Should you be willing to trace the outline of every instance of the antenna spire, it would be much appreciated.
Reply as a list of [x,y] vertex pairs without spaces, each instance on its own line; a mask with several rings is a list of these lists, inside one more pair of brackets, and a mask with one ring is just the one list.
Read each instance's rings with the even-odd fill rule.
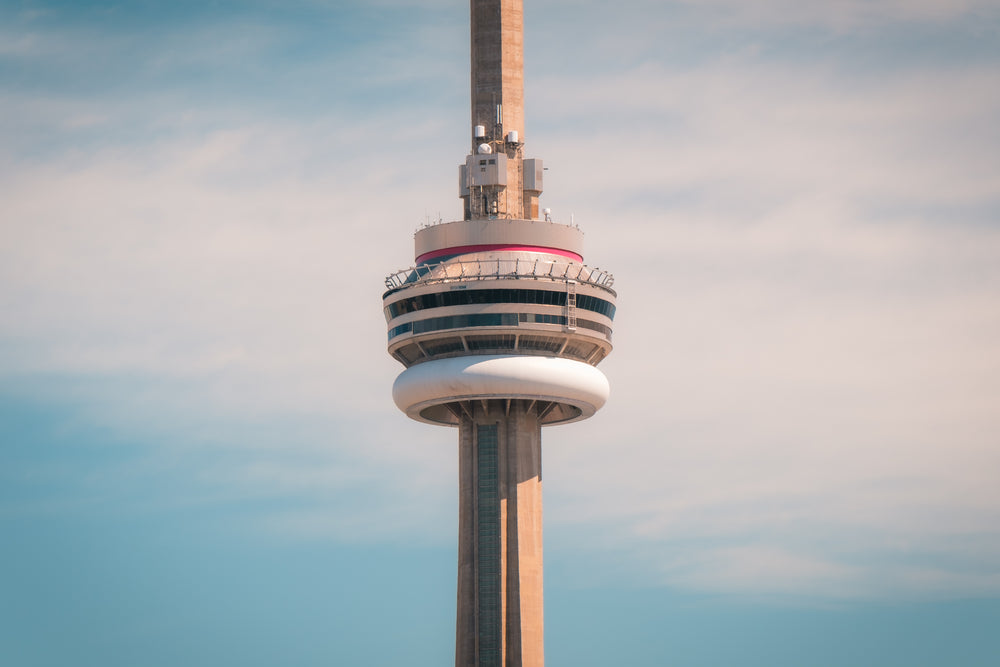
[[464,202],[464,219],[538,219],[538,199],[542,190],[542,160],[523,159],[524,115],[523,56],[523,0],[470,0],[471,29],[471,154],[460,168],[460,195]]

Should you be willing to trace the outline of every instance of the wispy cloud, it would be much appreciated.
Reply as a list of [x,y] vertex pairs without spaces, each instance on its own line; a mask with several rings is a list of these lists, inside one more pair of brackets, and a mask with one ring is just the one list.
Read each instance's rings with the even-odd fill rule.
[[[672,585],[744,593],[790,592],[841,597],[952,595],[996,594],[1000,496],[996,484],[1000,354],[997,350],[1000,237],[994,223],[1000,213],[1000,138],[991,119],[1000,114],[999,66],[907,65],[870,73],[842,67],[835,53],[802,62],[772,62],[751,52],[683,63],[641,62],[614,73],[544,78],[528,89],[540,137],[532,146],[550,167],[546,204],[588,230],[588,260],[615,269],[621,294],[614,355],[603,364],[612,380],[612,402],[585,428],[549,432],[549,517],[579,549],[614,551],[614,561],[639,564]],[[594,524],[619,547],[595,546]]]
[[[785,0],[760,0],[750,3],[733,0],[677,0],[668,4],[650,0],[641,0],[620,8],[619,15],[632,16],[643,15],[654,20],[667,16],[686,21],[694,14],[701,25],[715,28],[742,25],[758,28],[770,25],[802,27],[819,25],[839,29],[848,29],[904,21],[926,22],[946,20],[962,17],[996,17],[996,6],[988,0],[832,0],[825,2]],[[600,3],[574,3],[569,0],[548,3],[555,13],[571,6],[577,9],[579,14],[595,15],[605,6]]]

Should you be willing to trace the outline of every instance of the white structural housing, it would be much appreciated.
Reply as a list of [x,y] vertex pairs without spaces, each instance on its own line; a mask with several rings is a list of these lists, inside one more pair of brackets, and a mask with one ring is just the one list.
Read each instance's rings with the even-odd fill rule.
[[544,424],[572,422],[590,417],[606,403],[610,390],[607,378],[599,369],[583,362],[558,357],[491,355],[444,358],[412,366],[399,376],[393,385],[393,397],[397,406],[413,419],[430,423],[458,425],[459,415],[446,407],[450,404],[467,400],[518,399],[548,403],[549,410],[540,418]]

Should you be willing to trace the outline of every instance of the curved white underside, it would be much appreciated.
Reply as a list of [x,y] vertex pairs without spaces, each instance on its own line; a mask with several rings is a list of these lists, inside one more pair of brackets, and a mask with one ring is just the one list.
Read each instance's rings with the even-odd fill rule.
[[492,355],[457,357],[429,361],[410,367],[399,375],[393,386],[393,399],[397,406],[411,418],[430,423],[453,423],[441,417],[442,411],[429,408],[463,400],[503,398],[554,401],[573,409],[564,411],[560,422],[577,421],[591,416],[604,405],[611,391],[605,375],[594,366],[570,359],[536,356]]

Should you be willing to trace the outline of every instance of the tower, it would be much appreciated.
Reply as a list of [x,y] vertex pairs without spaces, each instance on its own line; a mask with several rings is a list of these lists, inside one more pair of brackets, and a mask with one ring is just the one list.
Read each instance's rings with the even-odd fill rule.
[[542,507],[541,427],[590,418],[607,400],[610,385],[596,365],[609,353],[616,300],[612,275],[583,264],[583,233],[576,227],[552,221],[547,209],[539,220],[538,202],[543,182],[542,161],[523,156],[523,0],[471,0],[471,152],[459,169],[459,191],[465,213],[462,220],[424,227],[415,233],[415,265],[387,276],[383,304],[388,326],[388,352],[406,367],[393,384],[393,400],[411,419],[459,428],[459,531],[456,642],[456,667],[539,667],[543,666]]

